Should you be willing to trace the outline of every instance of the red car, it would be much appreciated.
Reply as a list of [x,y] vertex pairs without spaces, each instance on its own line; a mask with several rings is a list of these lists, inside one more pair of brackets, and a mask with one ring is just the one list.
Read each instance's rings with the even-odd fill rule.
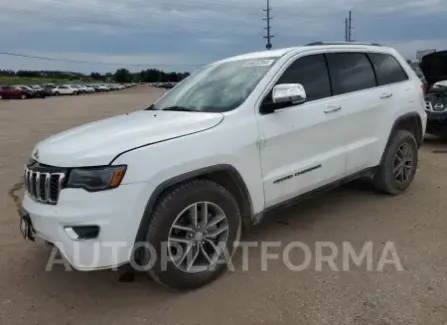
[[11,86],[2,86],[0,89],[0,99],[12,99],[16,98],[21,99],[25,99],[31,97],[32,97],[32,95],[30,91],[19,88],[21,87]]

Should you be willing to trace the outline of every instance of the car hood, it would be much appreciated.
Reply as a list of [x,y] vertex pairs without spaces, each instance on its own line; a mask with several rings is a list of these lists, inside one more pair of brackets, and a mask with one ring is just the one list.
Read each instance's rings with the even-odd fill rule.
[[168,111],[158,111],[142,110],[113,117],[83,125],[52,136],[37,144],[33,151],[32,158],[43,164],[61,167],[74,167],[108,165],[119,153],[139,147],[188,135],[212,128],[220,123],[225,115],[218,113],[184,112]]
[[436,52],[426,55],[422,57],[420,67],[430,87],[437,82],[447,80],[447,51],[439,51],[441,52]]

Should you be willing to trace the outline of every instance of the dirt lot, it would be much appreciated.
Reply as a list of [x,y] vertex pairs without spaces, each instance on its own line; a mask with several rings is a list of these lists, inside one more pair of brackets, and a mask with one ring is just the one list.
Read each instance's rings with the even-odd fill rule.
[[[316,241],[332,241],[341,249],[343,242],[348,240],[359,253],[365,242],[371,241],[374,246],[374,271],[366,272],[366,265],[353,266],[350,271],[335,271],[325,264],[321,273],[312,266],[301,272],[289,270],[280,259],[269,261],[267,271],[261,271],[260,248],[250,250],[248,271],[242,271],[241,253],[234,261],[236,269],[206,288],[186,294],[175,294],[160,288],[141,274],[134,283],[118,283],[112,272],[96,272],[92,273],[66,272],[61,266],[49,272],[45,271],[49,250],[23,240],[19,233],[19,220],[8,192],[20,179],[23,165],[35,143],[51,134],[85,122],[141,108],[162,92],[145,88],[100,95],[23,101],[0,101],[0,203],[2,208],[0,218],[0,325],[58,325],[65,324],[78,325],[191,324],[224,325],[239,324],[356,324],[360,325],[413,324],[447,324],[447,312],[447,162],[447,143],[428,139],[422,148],[420,169],[410,190],[404,195],[392,198],[383,196],[352,186],[344,187],[292,209],[280,211],[252,231],[245,239],[259,242],[263,240],[289,242],[298,240],[310,246],[313,261]],[[380,255],[387,242],[393,242],[404,270],[398,272],[394,265],[388,265],[382,273],[376,270]],[[299,265],[302,261],[302,254],[296,249],[290,254],[292,262]],[[336,259],[337,267],[342,268],[342,257]],[[281,253],[281,248],[270,248],[271,252]]]

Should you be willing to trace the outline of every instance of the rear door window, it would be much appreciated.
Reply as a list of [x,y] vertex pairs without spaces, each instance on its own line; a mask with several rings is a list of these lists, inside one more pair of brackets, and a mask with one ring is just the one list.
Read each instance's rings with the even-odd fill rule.
[[378,85],[385,85],[399,82],[403,81],[408,80],[408,76],[400,64],[392,55],[386,54],[371,53],[369,56],[374,66],[377,75]]
[[377,86],[374,70],[366,54],[362,53],[327,53],[327,57],[331,79],[332,87],[334,95],[337,95],[371,88]]

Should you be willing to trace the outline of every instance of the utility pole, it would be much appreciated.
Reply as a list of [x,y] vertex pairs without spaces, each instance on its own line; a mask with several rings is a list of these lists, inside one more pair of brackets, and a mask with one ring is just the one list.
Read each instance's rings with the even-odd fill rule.
[[344,39],[345,37],[345,42],[348,42],[348,18],[346,18],[345,21],[345,32]]
[[272,18],[270,15],[271,8],[270,7],[270,2],[271,1],[267,0],[267,4],[266,9],[262,10],[266,12],[266,18],[262,19],[266,21],[267,25],[268,26],[263,29],[266,29],[267,33],[267,35],[263,37],[268,40],[266,46],[267,50],[269,50],[272,48],[271,39],[275,36],[271,35],[271,30],[270,21]]
[[348,35],[347,39],[348,42],[352,42],[352,12],[350,9],[349,13],[348,24]]

